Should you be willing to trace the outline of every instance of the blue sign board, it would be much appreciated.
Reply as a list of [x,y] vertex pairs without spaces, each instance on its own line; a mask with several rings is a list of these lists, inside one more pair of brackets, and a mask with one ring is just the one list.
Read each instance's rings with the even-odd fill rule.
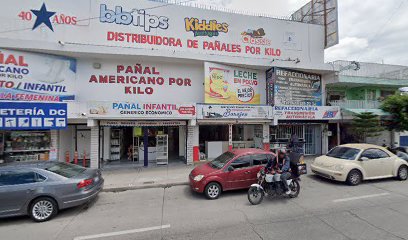
[[67,103],[48,103],[14,102],[4,102],[0,101],[0,130],[31,130],[54,129],[61,129],[66,128],[67,124]]

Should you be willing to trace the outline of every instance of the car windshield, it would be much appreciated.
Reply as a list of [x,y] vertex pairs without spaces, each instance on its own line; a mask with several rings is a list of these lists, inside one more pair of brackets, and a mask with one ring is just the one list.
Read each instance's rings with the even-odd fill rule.
[[359,149],[347,147],[335,147],[325,155],[331,157],[336,158],[350,160],[355,160],[356,158],[356,157],[360,151]]
[[214,168],[222,169],[221,168],[227,163],[236,156],[231,152],[226,152],[215,158],[212,162],[211,160],[210,165]]
[[56,163],[45,169],[45,170],[49,171],[67,178],[71,178],[78,175],[86,170],[85,168],[75,165],[63,163]]

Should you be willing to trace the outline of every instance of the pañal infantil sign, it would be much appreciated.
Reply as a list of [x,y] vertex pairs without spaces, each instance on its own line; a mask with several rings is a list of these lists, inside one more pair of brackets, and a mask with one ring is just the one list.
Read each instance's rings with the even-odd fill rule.
[[99,118],[116,118],[147,119],[193,119],[196,114],[196,108],[195,104],[183,104],[161,103],[150,103],[128,102],[106,102],[101,101],[97,102],[89,102],[88,105],[89,112],[88,113],[90,117]]

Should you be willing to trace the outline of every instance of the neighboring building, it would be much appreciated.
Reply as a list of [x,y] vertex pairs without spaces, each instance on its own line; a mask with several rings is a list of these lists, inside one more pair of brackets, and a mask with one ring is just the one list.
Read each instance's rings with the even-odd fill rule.
[[[106,164],[137,162],[145,165],[184,160],[188,165],[204,156],[210,159],[229,148],[246,147],[272,148],[279,147],[295,133],[306,142],[305,154],[318,154],[327,152],[327,123],[339,117],[338,108],[325,106],[324,88],[326,75],[333,71],[330,65],[324,63],[325,33],[324,26],[266,17],[244,15],[151,1],[121,1],[85,0],[57,1],[5,0],[0,11],[2,18],[0,42],[0,95],[2,115],[0,119],[0,159],[7,161],[14,159],[26,160],[38,158],[64,161],[67,156],[71,161],[76,151],[80,159],[87,158],[92,168],[102,167]],[[37,113],[33,110],[42,108],[52,116]],[[16,107],[23,109],[23,113],[17,114]],[[57,115],[51,113],[63,107]]]
[[[381,101],[387,97],[396,93],[399,88],[408,86],[408,67],[403,66],[383,64],[345,61],[336,61],[332,63],[337,72],[326,80],[326,90],[327,104],[331,106],[337,106],[341,107],[342,113],[342,119],[338,121],[341,134],[337,135],[337,128],[336,124],[331,125],[330,129],[333,133],[333,138],[331,139],[330,146],[334,146],[338,144],[336,137],[338,137],[341,143],[347,143],[356,141],[352,131],[351,124],[354,114],[364,112],[371,112],[381,117],[386,117],[387,114],[380,109]],[[389,146],[399,142],[398,134],[393,140],[391,132],[385,130],[379,137],[369,138],[368,142],[380,145],[385,144]]]

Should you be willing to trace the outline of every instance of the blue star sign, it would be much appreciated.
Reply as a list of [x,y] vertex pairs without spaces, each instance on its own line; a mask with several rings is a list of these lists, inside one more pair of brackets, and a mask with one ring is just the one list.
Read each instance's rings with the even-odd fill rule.
[[50,16],[51,17],[57,12],[53,12],[47,11],[45,4],[44,2],[40,10],[31,10],[34,15],[36,15],[37,18],[36,19],[33,27],[32,30],[36,29],[37,27],[43,23],[47,26],[53,31],[54,31],[50,20]]

